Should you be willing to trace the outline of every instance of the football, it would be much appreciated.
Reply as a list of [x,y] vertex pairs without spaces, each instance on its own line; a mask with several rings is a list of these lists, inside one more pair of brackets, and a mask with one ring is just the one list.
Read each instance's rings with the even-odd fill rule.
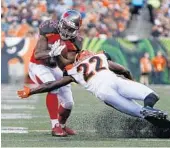
[[[43,61],[45,65],[50,67],[53,68],[57,66],[56,57],[50,57],[48,58],[43,60]],[[67,46],[64,46],[66,47],[62,50],[61,55],[65,58],[67,58],[67,53],[68,49],[67,51]],[[60,45],[67,45],[65,43],[64,41],[60,40]]]

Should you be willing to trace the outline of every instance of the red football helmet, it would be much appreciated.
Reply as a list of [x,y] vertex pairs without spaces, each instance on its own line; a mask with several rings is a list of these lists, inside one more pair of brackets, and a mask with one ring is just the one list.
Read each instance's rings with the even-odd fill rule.
[[78,31],[81,25],[82,21],[81,14],[78,12],[74,10],[69,10],[67,11],[62,15],[60,20],[58,26],[59,33],[60,35],[63,40],[68,40],[76,37],[78,33]]

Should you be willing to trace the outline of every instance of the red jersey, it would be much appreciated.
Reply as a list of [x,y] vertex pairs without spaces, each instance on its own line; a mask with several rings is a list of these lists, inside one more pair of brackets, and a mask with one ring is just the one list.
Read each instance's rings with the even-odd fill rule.
[[[48,20],[44,22],[40,25],[39,29],[40,35],[42,35],[46,37],[48,41],[48,47],[50,48],[53,43],[54,45],[54,42],[58,40],[62,40],[62,41],[65,42],[66,47],[69,53],[69,51],[74,51],[79,52],[81,50],[82,46],[82,38],[80,37],[79,36],[73,39],[68,40],[64,40],[63,41],[60,36],[57,28],[58,24],[56,21],[52,20]],[[42,60],[36,60],[34,55],[35,49],[34,49],[31,57],[30,62],[38,64],[43,64]]]

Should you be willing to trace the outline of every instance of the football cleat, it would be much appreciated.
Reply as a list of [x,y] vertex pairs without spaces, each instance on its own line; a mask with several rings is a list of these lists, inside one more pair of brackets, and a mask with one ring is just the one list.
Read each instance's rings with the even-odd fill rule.
[[69,135],[76,135],[77,134],[76,131],[72,130],[72,129],[65,126],[63,129],[63,131],[64,131]]
[[62,129],[60,124],[56,124],[54,128],[52,128],[52,133],[51,131],[52,135],[53,136],[63,137],[67,136],[67,133]]
[[146,106],[148,107],[143,107],[142,111],[140,113],[145,117],[154,117],[158,119],[166,119],[168,115],[168,114],[158,109],[156,109]]

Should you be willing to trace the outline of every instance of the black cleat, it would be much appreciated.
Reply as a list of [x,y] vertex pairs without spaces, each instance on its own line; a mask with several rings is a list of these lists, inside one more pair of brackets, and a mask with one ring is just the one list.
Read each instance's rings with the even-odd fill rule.
[[148,107],[143,107],[142,111],[140,112],[145,118],[148,117],[153,117],[159,119],[167,119],[168,114],[158,109],[156,109],[146,106]]

